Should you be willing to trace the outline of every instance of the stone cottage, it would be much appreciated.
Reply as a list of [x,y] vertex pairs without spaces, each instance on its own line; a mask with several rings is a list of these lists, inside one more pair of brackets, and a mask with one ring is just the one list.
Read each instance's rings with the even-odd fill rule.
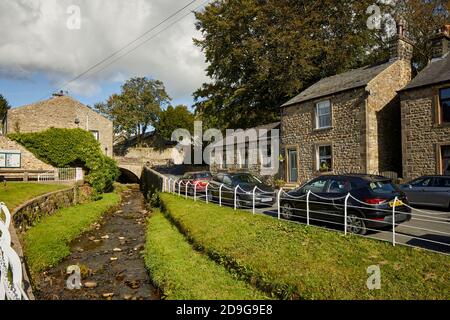
[[55,94],[51,99],[20,107],[9,110],[3,126],[4,135],[17,132],[37,132],[44,131],[50,128],[65,128],[69,129],[80,128],[91,132],[101,145],[106,155],[113,156],[113,123],[101,115],[71,97],[61,94]]
[[405,36],[404,26],[400,22],[396,35],[391,43],[391,55],[389,61],[375,65],[367,66],[323,79],[316,83],[282,106],[281,138],[285,177],[288,183],[301,183],[321,174],[334,173],[377,173],[389,171],[401,174],[401,144],[400,105],[397,91],[405,87],[411,79],[411,61],[413,50],[412,44]]
[[450,24],[440,29],[432,40],[433,54],[433,59],[427,67],[421,72],[400,92],[401,98],[403,165],[403,177],[408,180],[424,175],[450,175],[450,53]]

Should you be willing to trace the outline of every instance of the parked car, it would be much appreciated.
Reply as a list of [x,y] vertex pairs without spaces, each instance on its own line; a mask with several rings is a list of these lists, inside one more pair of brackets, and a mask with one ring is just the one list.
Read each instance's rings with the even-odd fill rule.
[[[411,219],[411,210],[407,207],[408,201],[407,196],[393,184],[391,180],[381,176],[365,175],[353,174],[355,175],[334,175],[318,177],[314,179],[297,189],[290,191],[287,196],[282,196],[280,203],[282,216],[288,220],[296,216],[305,217],[307,208],[306,197],[308,190],[312,192],[309,199],[310,218],[312,222],[317,221],[329,222],[344,225],[344,217],[345,197],[350,193],[352,197],[348,199],[347,222],[347,231],[357,234],[366,234],[369,229],[378,229],[392,226],[392,213],[394,205],[396,209],[395,223],[402,223]],[[296,200],[300,197],[304,197],[300,200]],[[395,197],[399,200],[395,203]]]
[[[197,182],[196,193],[201,193],[205,192],[207,184],[209,183],[212,177],[211,173],[206,171],[201,171],[203,172],[186,172],[180,180],[182,182],[180,188],[181,186],[181,192],[185,192],[185,187],[188,182],[189,182],[188,190],[188,194],[192,195],[194,192],[194,187]],[[177,183],[176,189],[178,192],[178,185]]]
[[221,185],[223,185],[221,195],[222,202],[225,203],[234,205],[234,193],[237,186],[239,187],[236,193],[237,197],[236,202],[238,208],[251,208],[253,205],[253,192],[256,186],[255,197],[255,206],[261,207],[264,206],[273,206],[276,200],[275,192],[273,188],[263,183],[256,177],[248,173],[239,173],[235,174],[219,173],[211,179],[211,187],[209,192],[207,193],[211,200],[219,201],[219,189]]
[[401,185],[400,189],[407,194],[409,201],[413,204],[430,206],[444,208],[450,210],[450,176],[424,176],[410,182],[410,183]]

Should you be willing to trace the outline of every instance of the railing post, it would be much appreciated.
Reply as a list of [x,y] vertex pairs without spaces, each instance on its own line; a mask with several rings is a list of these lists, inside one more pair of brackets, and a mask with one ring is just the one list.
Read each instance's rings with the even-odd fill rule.
[[311,192],[311,190],[308,190],[307,196],[306,197],[307,213],[307,224],[309,227],[310,223],[310,211],[309,200]]
[[168,181],[168,193],[171,193],[171,180],[173,179],[169,178]]
[[281,196],[283,189],[284,188],[280,188],[280,189],[277,195],[277,199],[278,215],[278,220],[281,220]]
[[222,204],[222,189],[224,185],[222,183],[219,188],[219,205],[221,208]]
[[208,194],[208,188],[210,184],[211,183],[207,183],[206,187],[205,188],[205,197],[206,195],[205,202],[208,203],[209,203]]
[[252,210],[253,214],[257,213],[255,211],[255,201],[257,186],[255,186],[253,190],[252,201]]
[[199,182],[197,182],[199,181],[195,182],[194,187],[194,202],[198,201],[197,200],[196,198],[197,190],[197,186]]
[[178,186],[178,195],[181,196],[181,187],[182,181],[179,181]]
[[189,180],[186,184],[185,191],[185,197],[187,200],[188,196],[188,185],[190,184]]
[[239,185],[235,187],[234,192],[234,210],[237,210],[237,190],[239,187]]
[[344,229],[344,234],[347,235],[348,224],[347,220],[348,214],[348,200],[350,196],[350,192],[346,197],[345,199],[344,208],[344,225],[345,231]]
[[392,213],[392,240],[393,246],[396,246],[396,234],[395,230],[396,224],[395,215],[395,211],[398,200],[398,197],[395,197],[394,202]]

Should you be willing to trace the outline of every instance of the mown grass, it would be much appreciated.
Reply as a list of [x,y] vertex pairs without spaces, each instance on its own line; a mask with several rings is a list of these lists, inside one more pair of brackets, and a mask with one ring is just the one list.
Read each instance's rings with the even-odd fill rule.
[[65,189],[70,187],[66,185],[54,184],[40,184],[36,183],[16,182],[8,182],[6,186],[0,183],[0,202],[4,202],[8,208],[11,212],[20,205],[27,201],[44,194],[59,190]]
[[183,236],[159,211],[149,219],[145,257],[145,262],[154,282],[163,292],[166,299],[175,300],[235,300],[266,299],[265,295],[245,282],[237,279],[224,268],[193,249]]
[[103,214],[118,204],[120,200],[120,196],[116,193],[102,194],[102,199],[92,202],[62,209],[53,215],[42,218],[39,223],[34,226],[26,232],[23,238],[23,247],[28,265],[31,272],[34,275],[41,271],[53,266],[64,258],[70,254],[69,244],[81,234],[89,229],[92,224],[100,219]]
[[[186,200],[173,195],[161,194],[163,208],[180,229],[198,249],[205,252],[213,259],[238,273],[243,277],[263,290],[287,299],[450,299],[450,257],[422,250],[399,246],[394,247],[388,243],[351,235],[347,236],[318,228],[276,220],[270,217],[251,214],[230,208]],[[366,270],[373,265],[379,266],[381,270],[381,290],[369,290],[366,284],[370,275]]]

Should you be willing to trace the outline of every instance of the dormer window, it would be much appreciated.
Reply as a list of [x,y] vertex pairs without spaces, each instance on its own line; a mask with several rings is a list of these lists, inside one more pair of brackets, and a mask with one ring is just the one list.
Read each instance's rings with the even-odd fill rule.
[[328,99],[324,101],[319,102],[316,104],[315,117],[316,123],[315,128],[318,129],[323,129],[330,128],[331,126],[331,103]]
[[439,98],[440,102],[440,107],[441,123],[450,123],[450,87],[448,88],[444,88],[440,90]]

